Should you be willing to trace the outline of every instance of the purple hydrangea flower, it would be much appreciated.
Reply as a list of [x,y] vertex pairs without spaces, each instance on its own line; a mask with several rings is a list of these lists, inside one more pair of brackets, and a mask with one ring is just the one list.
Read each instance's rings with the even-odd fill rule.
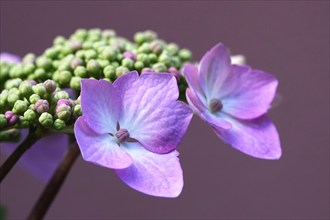
[[109,168],[115,169],[116,174],[129,186],[146,194],[163,197],[177,197],[181,192],[183,185],[183,176],[176,149],[186,131],[192,117],[192,111],[185,103],[177,101],[179,94],[175,78],[171,74],[161,73],[146,73],[140,76],[134,71],[121,76],[112,84],[104,80],[94,80],[86,79],[81,81],[81,103],[83,116],[79,117],[74,128],[76,139],[80,148],[83,158],[87,161]]
[[275,95],[278,82],[272,75],[259,70],[255,70],[247,66],[232,65],[228,51],[222,44],[218,44],[205,54],[200,63],[199,68],[189,64],[185,66],[184,71],[189,87],[186,92],[186,96],[189,103],[196,113],[204,120],[210,124],[217,135],[223,140],[237,149],[251,156],[266,159],[278,159],[281,155],[281,148],[278,133],[274,125],[265,115],[270,106]]
[[[53,134],[41,139],[34,144],[22,157],[18,162],[19,165],[29,171],[33,175],[39,179],[43,181],[47,181],[52,175],[67,149],[69,139],[67,135],[63,134]],[[0,142],[0,150],[6,154],[9,155],[14,152],[15,148],[26,138],[28,133],[27,129],[21,129],[21,135],[20,139],[17,143],[11,142]],[[14,63],[18,63],[22,60],[17,56],[12,54],[6,53],[0,53],[0,60],[4,62]],[[72,95],[72,91],[68,93]]]

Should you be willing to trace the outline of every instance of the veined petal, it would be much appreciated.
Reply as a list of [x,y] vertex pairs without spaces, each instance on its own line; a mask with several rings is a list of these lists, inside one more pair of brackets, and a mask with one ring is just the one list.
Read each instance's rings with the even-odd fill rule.
[[77,120],[75,124],[74,129],[75,136],[83,157],[85,160],[108,168],[120,169],[128,167],[132,164],[132,158],[124,151],[120,148],[113,137],[107,134],[99,134],[90,128],[88,123],[86,121],[84,116],[80,116]]
[[[31,173],[31,174],[45,182],[49,180],[64,155],[67,150],[68,144],[68,136],[64,134],[53,134],[39,140],[27,151],[24,154],[18,162],[20,166]],[[0,143],[1,152],[3,152],[9,156],[16,148],[26,137],[28,133],[27,129],[21,129],[21,137],[19,142],[15,143],[8,142],[4,142]]]
[[177,197],[181,193],[183,186],[183,175],[178,156],[180,154],[176,151],[173,151],[167,154],[159,154],[153,153],[147,150],[140,144],[135,142],[136,143],[125,143],[124,148],[130,154],[133,159],[133,164],[128,168],[116,170],[117,175],[129,186],[134,189],[149,195],[163,197]]
[[200,84],[199,77],[198,68],[194,65],[190,64],[186,64],[184,67],[183,71],[187,82],[190,88],[195,91],[195,93],[199,94],[200,97],[204,97],[205,100],[205,95]]
[[229,116],[224,118],[232,124],[232,128],[228,130],[223,129],[215,127],[213,127],[217,135],[228,144],[240,151],[251,156],[263,159],[279,159],[281,156],[281,149],[279,137],[277,130],[273,123],[265,116],[263,116],[253,120],[243,120],[235,119]]
[[222,86],[221,91],[222,96],[221,100],[223,105],[223,111],[237,118],[246,119],[252,119],[260,116],[266,113],[270,107],[273,99],[276,93],[278,82],[272,75],[258,70],[253,70],[246,66],[241,66],[233,65],[231,70],[232,70],[230,75]]
[[123,108],[124,108],[122,116],[119,121],[121,128],[127,129],[131,137],[136,139],[146,147],[150,151],[158,153],[166,153],[175,149],[182,139],[186,131],[192,116],[192,112],[186,104],[175,100],[178,98],[178,89],[175,77],[170,74],[160,73],[146,73],[138,77],[136,72],[131,72],[117,79],[114,85],[122,92]]
[[105,134],[110,133],[114,134],[116,131],[116,125],[121,113],[122,109],[122,104],[120,95],[117,91],[112,85],[112,84],[104,80],[99,80],[83,79],[81,82],[81,100],[82,112],[84,117],[88,124],[91,129],[100,134]]
[[201,101],[197,96],[195,92],[189,88],[187,88],[186,93],[186,97],[189,104],[192,108],[201,118],[212,126],[215,126],[220,127],[224,129],[229,129],[232,127],[230,123],[225,120],[223,120],[221,116],[222,116],[223,113],[220,113],[217,115],[212,114],[209,110]]
[[215,98],[219,98],[219,92],[222,85],[230,73],[231,63],[229,53],[223,44],[218,44],[209,51],[204,55],[200,63],[199,72],[199,78],[201,86],[208,100],[210,100]]
[[0,53],[0,61],[2,61],[8,63],[15,63],[13,64],[21,62],[21,58],[20,57],[13,54],[8,53],[4,52],[2,53]]

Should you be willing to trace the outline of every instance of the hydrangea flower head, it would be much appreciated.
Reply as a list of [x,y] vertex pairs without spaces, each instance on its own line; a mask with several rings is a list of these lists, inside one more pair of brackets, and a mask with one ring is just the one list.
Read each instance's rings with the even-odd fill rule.
[[81,81],[81,103],[83,115],[76,121],[74,130],[77,141],[84,159],[105,167],[115,169],[116,174],[129,186],[146,194],[163,197],[177,197],[181,192],[183,185],[183,176],[176,149],[186,131],[193,114],[187,105],[177,100],[179,95],[176,79],[171,74],[150,72],[140,76],[134,71],[121,76],[112,84],[104,80],[94,80],[86,79]]
[[237,149],[245,153],[254,157],[266,159],[278,159],[281,155],[281,148],[278,133],[274,125],[265,115],[268,110],[275,95],[278,82],[272,75],[262,71],[252,69],[248,66],[232,65],[229,54],[226,48],[222,44],[218,44],[205,54],[200,63],[199,68],[189,64],[185,66],[184,71],[189,87],[186,91],[186,96],[190,105],[201,118],[210,124],[217,135],[223,140]]

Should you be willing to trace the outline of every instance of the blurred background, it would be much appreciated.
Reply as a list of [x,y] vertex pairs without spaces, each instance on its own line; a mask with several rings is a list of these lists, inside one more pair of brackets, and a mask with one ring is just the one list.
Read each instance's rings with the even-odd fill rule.
[[[278,92],[283,96],[280,105],[268,112],[280,132],[283,154],[279,161],[269,161],[257,159],[247,156],[228,146],[218,139],[209,126],[195,116],[179,148],[181,162],[183,167],[185,185],[182,194],[176,199],[164,199],[147,196],[131,189],[121,182],[112,171],[86,162],[79,158],[45,218],[48,219],[329,219],[329,1],[163,1],[1,1],[1,14],[0,51],[6,51],[22,56],[29,52],[38,54],[51,45],[53,38],[58,35],[68,36],[78,28],[112,28],[121,36],[132,39],[135,32],[150,29],[156,31],[160,37],[169,42],[174,42],[191,50],[195,60],[199,60],[205,52],[218,42],[222,42],[229,47],[233,54],[244,54],[247,58],[248,64],[255,68],[267,71],[275,75],[280,81]],[[0,187],[0,203],[8,208],[8,218],[13,220],[25,218],[45,185],[19,167],[15,167]]]

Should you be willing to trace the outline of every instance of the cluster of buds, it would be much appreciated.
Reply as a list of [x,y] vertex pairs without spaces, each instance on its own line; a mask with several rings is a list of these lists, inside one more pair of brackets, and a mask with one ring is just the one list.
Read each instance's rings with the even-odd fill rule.
[[115,31],[111,30],[89,29],[91,30],[79,29],[67,39],[61,36],[55,37],[52,47],[46,49],[42,55],[37,57],[36,55],[30,53],[25,56],[20,64],[0,64],[5,67],[0,71],[0,78],[3,83],[9,79],[19,78],[23,80],[30,79],[40,83],[48,79],[52,79],[62,88],[69,87],[80,92],[80,79],[85,78],[104,79],[110,81],[114,80],[123,74],[130,71],[135,70],[141,73],[150,72],[170,72],[177,78],[180,89],[183,93],[187,85],[182,79],[181,69],[184,63],[191,59],[191,52],[187,49],[181,49],[174,43],[168,43],[158,37],[156,33],[152,31],[139,32],[134,35],[134,43],[122,37],[117,36]]
[[61,130],[74,123],[75,119],[81,115],[80,99],[74,100],[70,98],[68,92],[65,91],[58,88],[56,83],[52,80],[46,80],[45,82],[37,84],[35,81],[31,80],[12,79],[7,81],[5,85],[5,89],[0,93],[0,125],[1,133],[0,138],[11,137],[7,132],[3,133],[2,130],[11,131],[10,134],[12,134],[13,128],[26,128],[34,125],[38,125],[46,129],[50,129]]

